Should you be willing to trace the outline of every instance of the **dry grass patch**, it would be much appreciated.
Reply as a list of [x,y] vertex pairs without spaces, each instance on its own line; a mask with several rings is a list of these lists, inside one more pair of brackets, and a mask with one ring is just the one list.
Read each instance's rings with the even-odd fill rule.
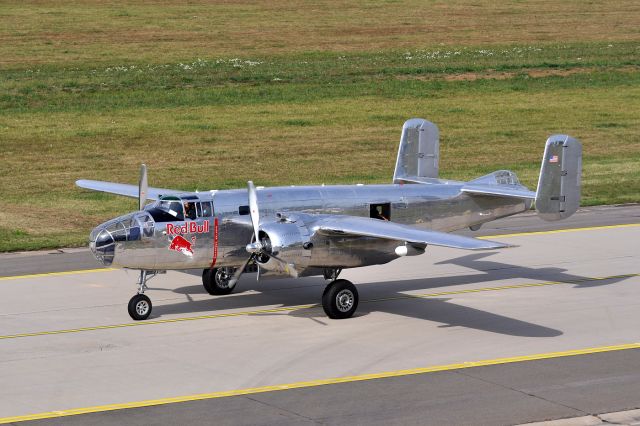
[[221,2],[193,1],[188,3],[137,1],[104,1],[92,0],[54,3],[46,1],[12,1],[4,2],[0,9],[0,63],[16,66],[50,63],[73,63],[91,61],[123,63],[133,61],[156,62],[197,57],[246,56],[312,51],[355,52],[440,46],[515,44],[562,42],[622,41],[637,40],[640,34],[640,3],[632,0],[615,0],[607,2],[557,1],[545,0],[533,2],[479,0],[471,4],[466,1],[387,1],[347,2],[332,0],[309,3],[302,0],[280,2],[260,1],[256,2],[234,1]]

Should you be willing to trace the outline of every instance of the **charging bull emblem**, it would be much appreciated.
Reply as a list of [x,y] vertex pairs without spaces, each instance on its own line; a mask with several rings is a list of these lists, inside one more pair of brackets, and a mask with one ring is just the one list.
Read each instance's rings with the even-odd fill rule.
[[193,250],[193,245],[195,244],[196,238],[195,236],[192,237],[190,242],[182,236],[178,235],[173,238],[168,249],[179,252],[189,257],[192,257],[194,253]]

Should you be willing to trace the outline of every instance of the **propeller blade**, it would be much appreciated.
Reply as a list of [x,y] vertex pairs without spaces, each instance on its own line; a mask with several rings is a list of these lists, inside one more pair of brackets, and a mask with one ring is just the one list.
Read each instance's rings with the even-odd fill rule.
[[[289,264],[276,256],[267,252],[259,239],[259,210],[256,189],[252,181],[248,181],[248,191],[250,215],[254,231],[255,242],[248,244],[246,248],[248,252],[252,253],[250,260],[255,256],[259,254],[263,254],[270,257],[280,264],[284,272],[293,277],[298,277],[298,272],[292,264]],[[260,275],[259,273],[258,273],[258,280]]]
[[250,215],[254,231],[255,239],[256,242],[259,242],[259,210],[258,206],[257,195],[255,187],[252,181],[248,181],[248,193],[249,201]]
[[139,210],[142,210],[146,203],[148,191],[147,168],[145,164],[141,164],[140,170],[139,189]]
[[246,267],[253,258],[255,256],[252,254],[243,265],[238,268],[235,272],[233,276],[230,280],[228,284],[229,288],[234,288],[237,283],[239,280]]

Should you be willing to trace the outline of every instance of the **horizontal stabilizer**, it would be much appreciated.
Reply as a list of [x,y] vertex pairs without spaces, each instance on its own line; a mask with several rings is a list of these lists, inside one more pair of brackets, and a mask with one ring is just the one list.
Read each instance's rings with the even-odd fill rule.
[[497,242],[484,240],[436,231],[419,229],[414,227],[377,219],[349,216],[331,216],[319,221],[316,228],[318,233],[329,236],[360,236],[402,241],[419,244],[432,245],[469,250],[478,250],[504,248],[510,246]]
[[[92,190],[130,197],[134,198],[138,198],[140,189],[139,185],[134,185],[92,180],[78,180],[75,184],[79,187]],[[174,195],[184,192],[170,189],[158,188],[153,188],[149,187],[147,193],[147,199],[156,200],[165,195]]]
[[471,184],[467,184],[462,187],[461,191],[472,195],[491,196],[515,198],[530,200],[534,200],[536,196],[536,192],[530,191],[523,187],[514,187],[506,185],[493,185]]
[[471,195],[516,198],[526,200],[531,200],[535,199],[536,193],[528,190],[525,186],[521,185],[515,173],[507,170],[499,170],[475,179],[466,183],[462,188],[461,191]]

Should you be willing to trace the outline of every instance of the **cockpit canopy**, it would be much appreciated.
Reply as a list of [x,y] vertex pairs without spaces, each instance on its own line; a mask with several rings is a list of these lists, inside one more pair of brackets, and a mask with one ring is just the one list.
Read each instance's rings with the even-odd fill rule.
[[162,197],[156,202],[144,208],[153,218],[157,222],[169,222],[189,220],[195,220],[200,217],[211,217],[213,214],[213,207],[211,201],[200,201],[198,197],[194,195],[188,195],[180,197],[172,195]]

